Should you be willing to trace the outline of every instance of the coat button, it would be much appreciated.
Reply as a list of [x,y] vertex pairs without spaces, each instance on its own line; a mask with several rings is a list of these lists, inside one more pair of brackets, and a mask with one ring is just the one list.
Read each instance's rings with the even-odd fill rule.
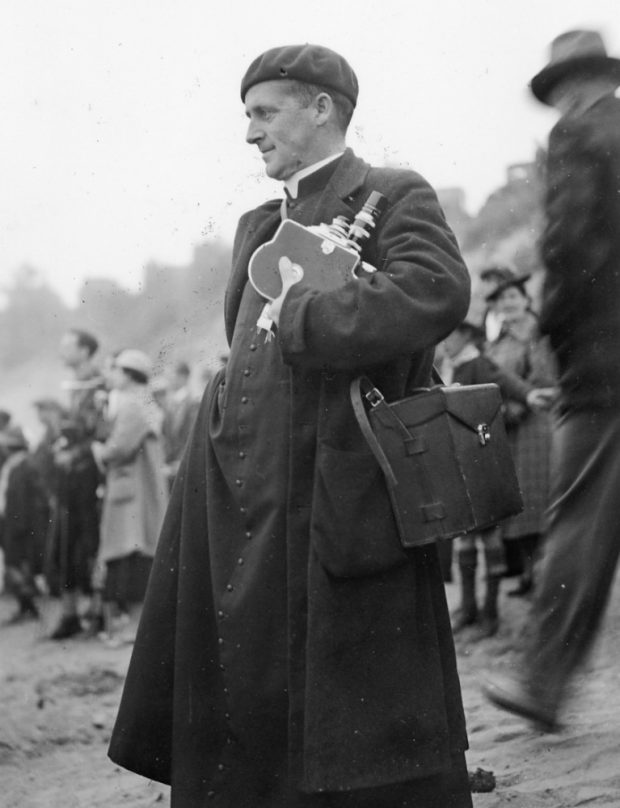
[[247,368],[243,371],[243,375],[247,377],[248,377],[252,374],[251,373],[250,369]]
[[244,559],[240,557],[237,562],[239,566],[240,565],[243,565],[244,561]]
[[219,645],[223,645],[224,643],[224,639],[221,637],[218,638],[218,643]]
[[255,351],[257,349],[257,345],[255,343],[251,343],[249,346],[249,350],[251,351]]
[[218,612],[217,613],[219,618],[223,618],[224,616],[224,612],[222,610],[218,610]]
[[233,590],[233,586],[230,584],[229,583],[226,587],[227,591],[232,592]]
[[252,532],[248,530],[248,531],[245,532],[245,536],[248,540],[252,538]]
[[207,797],[209,798],[213,798],[216,794],[216,792],[214,791],[208,791],[207,793]]
[[248,403],[249,399],[247,396],[243,396],[241,399],[241,402],[245,404],[246,403]]
[[236,479],[235,482],[236,486],[240,487],[243,485],[243,481],[240,479]]
[[238,458],[241,459],[245,459],[246,455],[247,454],[243,451],[239,451],[238,454]]
[[218,769],[220,772],[224,771],[225,767],[224,764],[220,764],[222,763],[218,764]]

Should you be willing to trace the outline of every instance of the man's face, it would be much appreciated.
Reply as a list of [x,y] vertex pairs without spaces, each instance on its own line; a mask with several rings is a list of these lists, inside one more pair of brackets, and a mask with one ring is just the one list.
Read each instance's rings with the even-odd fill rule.
[[257,145],[265,163],[266,174],[273,179],[285,180],[299,170],[316,162],[319,158],[315,156],[316,119],[313,104],[305,108],[301,106],[300,100],[291,94],[287,81],[276,80],[256,84],[247,91],[245,99],[245,108],[249,123],[246,139],[248,143]]
[[67,332],[62,338],[60,344],[60,356],[62,361],[67,367],[74,368],[78,367],[84,362],[88,355],[86,349],[79,344],[77,335],[71,332]]

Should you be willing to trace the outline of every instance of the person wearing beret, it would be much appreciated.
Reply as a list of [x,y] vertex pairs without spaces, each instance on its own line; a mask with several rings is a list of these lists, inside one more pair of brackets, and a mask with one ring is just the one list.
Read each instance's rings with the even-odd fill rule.
[[92,451],[97,465],[105,475],[105,487],[101,523],[101,537],[94,578],[97,591],[102,593],[105,636],[114,640],[115,609],[135,619],[140,611],[168,498],[168,484],[165,476],[162,431],[163,414],[147,390],[152,368],[148,356],[139,350],[128,349],[120,352],[114,359],[110,374],[112,389],[115,393],[109,414],[110,424],[109,435],[106,440],[93,442]]
[[490,680],[484,691],[495,704],[520,715],[549,731],[560,728],[574,675],[585,662],[603,618],[620,551],[618,536],[618,495],[620,484],[620,253],[620,103],[614,92],[620,84],[620,59],[609,57],[599,32],[578,29],[558,36],[552,43],[550,63],[530,82],[535,98],[561,112],[550,134],[546,169],[545,224],[540,247],[546,270],[539,329],[548,335],[559,366],[559,415],[553,434],[552,486],[542,567],[532,608],[531,633],[515,678]]
[[[344,57],[316,44],[272,48],[251,63],[240,86],[248,122],[245,140],[260,151],[267,175],[284,183],[285,197],[268,201],[240,218],[224,307],[230,358],[208,386],[171,495],[109,752],[112,761],[154,780],[171,783],[174,808],[267,808],[385,806],[464,808],[472,804],[464,755],[467,737],[449,617],[436,546],[402,550],[383,475],[357,424],[348,393],[352,379],[366,372],[391,400],[429,384],[435,346],[465,317],[470,297],[470,277],[431,186],[416,172],[372,167],[347,148],[344,135],[358,98],[357,78]],[[273,237],[284,216],[304,226],[331,222],[339,214],[351,221],[373,190],[387,197],[387,206],[364,248],[363,259],[378,270],[325,292],[301,279],[269,303],[248,280],[248,264],[255,250]],[[260,329],[259,318],[274,324],[275,332]]]

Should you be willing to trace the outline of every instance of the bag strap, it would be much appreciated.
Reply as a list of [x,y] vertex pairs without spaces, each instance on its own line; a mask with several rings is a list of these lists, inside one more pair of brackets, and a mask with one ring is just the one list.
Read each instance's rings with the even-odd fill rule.
[[353,410],[361,430],[368,444],[379,464],[390,486],[396,487],[398,482],[390,463],[375,435],[370,424],[362,398],[362,385],[368,389],[363,395],[372,403],[374,395],[379,397],[375,401],[383,400],[383,396],[378,389],[374,387],[366,377],[357,377],[350,384],[350,396]]

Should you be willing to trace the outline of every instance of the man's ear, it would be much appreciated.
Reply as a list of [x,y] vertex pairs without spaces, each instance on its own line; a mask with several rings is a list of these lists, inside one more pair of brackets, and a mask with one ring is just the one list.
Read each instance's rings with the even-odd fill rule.
[[322,92],[316,96],[314,100],[314,105],[316,112],[318,125],[323,125],[331,118],[334,108],[334,104],[331,97],[328,93]]

